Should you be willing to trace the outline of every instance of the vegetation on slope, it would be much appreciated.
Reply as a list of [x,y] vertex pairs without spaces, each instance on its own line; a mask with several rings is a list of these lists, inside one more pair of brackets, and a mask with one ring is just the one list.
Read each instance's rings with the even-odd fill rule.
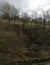
[[30,59],[41,58],[49,57],[50,53],[49,49],[50,51],[50,29],[36,28],[37,29],[33,28],[28,27],[30,28],[25,28],[23,29],[20,25],[16,25],[4,23],[0,23],[0,61],[4,61],[2,62],[9,61],[22,60],[26,60]]

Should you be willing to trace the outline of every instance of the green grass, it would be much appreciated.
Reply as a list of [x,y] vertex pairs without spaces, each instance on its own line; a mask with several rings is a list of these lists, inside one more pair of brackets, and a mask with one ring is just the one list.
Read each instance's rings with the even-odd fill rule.
[[[28,21],[30,22],[26,21],[25,25],[26,23],[26,27],[33,27],[31,28],[35,27],[35,25],[36,23],[37,27],[43,27],[44,25],[43,24],[45,23],[39,22],[35,23],[34,20],[33,22]],[[22,25],[24,23],[20,20],[16,20],[15,23],[17,25]],[[0,23],[8,23],[10,22],[6,19],[0,19]],[[50,22],[46,22],[45,25],[46,23],[46,28],[50,28]],[[11,20],[10,23],[11,24],[13,25],[14,24],[14,20]],[[32,23],[32,26],[31,24]]]

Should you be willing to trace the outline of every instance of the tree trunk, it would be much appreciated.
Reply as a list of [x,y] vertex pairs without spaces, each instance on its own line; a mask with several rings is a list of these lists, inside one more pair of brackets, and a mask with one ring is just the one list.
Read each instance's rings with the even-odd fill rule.
[[31,29],[32,27],[32,22],[34,21],[31,21]]
[[15,18],[14,20],[14,26],[15,24]]
[[9,20],[9,25],[10,23],[10,18]]
[[45,30],[45,25],[46,21],[44,19],[44,28]]

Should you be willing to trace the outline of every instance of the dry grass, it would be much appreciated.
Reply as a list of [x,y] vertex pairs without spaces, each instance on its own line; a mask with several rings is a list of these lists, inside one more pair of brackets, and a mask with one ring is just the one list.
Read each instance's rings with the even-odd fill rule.
[[[39,58],[49,57],[50,53],[50,47],[49,42],[50,44],[50,30],[49,29],[43,30],[45,29],[40,29],[36,30],[37,32],[36,33],[36,37],[35,34],[34,29],[32,29],[30,24],[32,23],[29,23],[30,29],[27,31],[26,32],[21,30],[19,26],[11,24],[4,23],[4,19],[3,22],[0,23],[0,61],[6,62],[4,61],[8,62],[6,61],[13,61],[17,60],[15,61],[20,60],[26,60],[30,59]],[[43,44],[38,45],[40,44],[35,44],[33,41],[35,37],[35,41],[39,43],[39,42]],[[33,39],[30,38],[30,34],[31,36]],[[25,34],[28,33],[29,33],[29,35]],[[48,47],[47,45],[48,42]],[[19,22],[20,24],[20,21]]]

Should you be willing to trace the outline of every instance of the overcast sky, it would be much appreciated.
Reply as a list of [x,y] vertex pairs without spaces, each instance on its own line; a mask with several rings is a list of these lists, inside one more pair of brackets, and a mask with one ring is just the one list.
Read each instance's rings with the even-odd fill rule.
[[46,9],[44,10],[49,9],[50,9],[50,0],[0,0],[0,5],[1,3],[1,2],[6,1],[10,3],[11,4],[15,5],[15,6],[23,11],[25,11],[29,12],[33,10],[39,11],[43,9]]

